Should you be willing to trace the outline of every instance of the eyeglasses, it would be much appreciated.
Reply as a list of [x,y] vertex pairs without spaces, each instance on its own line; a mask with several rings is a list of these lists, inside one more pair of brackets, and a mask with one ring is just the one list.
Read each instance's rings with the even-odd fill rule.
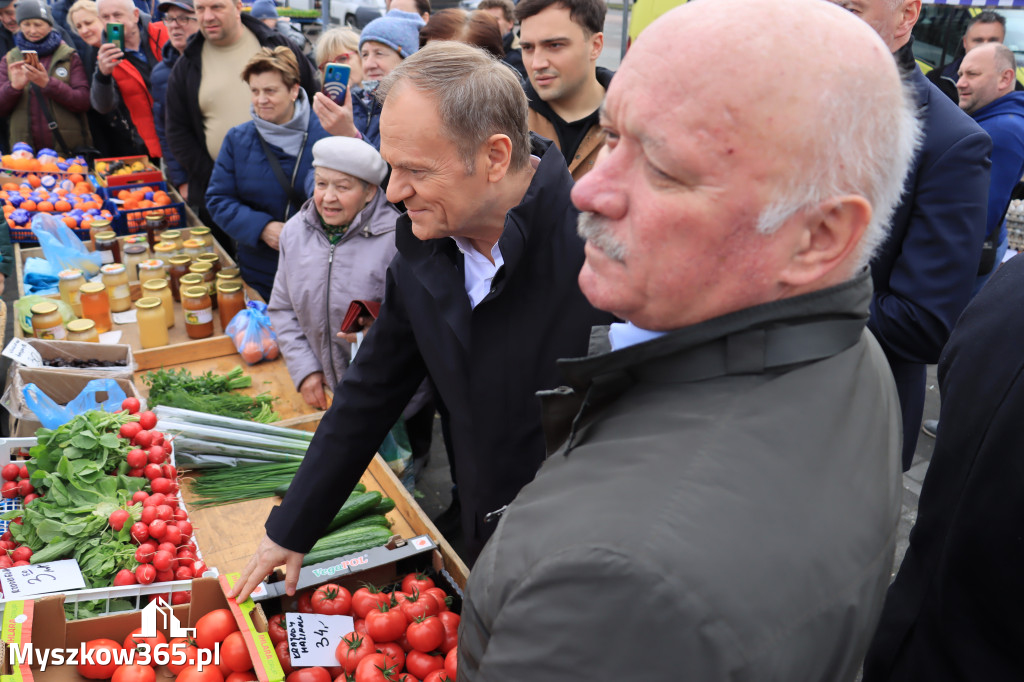
[[177,17],[164,16],[163,23],[167,25],[176,25],[185,26],[198,19],[194,16],[186,15],[182,15]]
[[345,52],[337,55],[330,61],[336,63],[348,63],[350,59],[356,53],[352,52]]

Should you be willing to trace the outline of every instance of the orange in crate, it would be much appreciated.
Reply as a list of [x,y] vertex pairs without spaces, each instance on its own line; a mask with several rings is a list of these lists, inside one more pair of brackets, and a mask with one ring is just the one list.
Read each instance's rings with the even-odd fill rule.
[[37,188],[41,186],[41,181],[39,177],[35,174],[31,174],[26,177],[28,182],[32,187]]
[[48,213],[53,212],[54,208],[54,204],[49,201],[45,200],[38,202],[36,210],[40,212],[44,212]]
[[26,199],[21,203],[20,208],[21,208],[27,211],[35,211],[37,207],[35,202],[30,199]]
[[72,210],[71,204],[67,201],[62,199],[57,201],[53,203],[53,207],[55,211],[62,213]]

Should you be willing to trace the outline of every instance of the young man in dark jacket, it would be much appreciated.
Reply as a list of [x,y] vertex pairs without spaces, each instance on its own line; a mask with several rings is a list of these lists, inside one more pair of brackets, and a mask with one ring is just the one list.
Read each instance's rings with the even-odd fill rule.
[[[267,535],[238,585],[245,595],[274,567],[287,561],[290,588],[294,588],[301,556],[315,543],[330,516],[358,480],[385,435],[426,376],[433,386],[454,463],[470,563],[493,530],[502,509],[533,476],[545,457],[537,391],[557,385],[556,359],[586,350],[591,327],[613,319],[586,303],[575,280],[584,256],[575,225],[577,214],[568,197],[573,182],[557,149],[537,137],[531,153],[526,98],[513,71],[476,48],[463,44],[433,43],[403,61],[380,85],[382,155],[392,167],[387,199],[404,202],[408,210],[395,229],[398,254],[389,266],[382,310],[336,391],[334,403],[323,419],[295,481],[305,492],[273,511],[266,524]],[[474,100],[463,108],[453,104],[460,92]],[[454,111],[453,120],[442,120],[440,111]]]
[[[216,226],[205,206],[205,194],[222,141],[230,128],[250,120],[250,96],[248,85],[240,79],[242,71],[251,56],[261,47],[289,46],[299,62],[301,85],[311,100],[317,89],[315,70],[308,58],[282,35],[241,11],[241,0],[199,0],[194,3],[201,33],[190,41],[171,72],[166,95],[166,132],[171,151],[188,178],[188,200],[208,225]],[[225,234],[217,228],[217,239],[226,246],[232,248]],[[203,68],[206,58],[216,60],[217,69]]]

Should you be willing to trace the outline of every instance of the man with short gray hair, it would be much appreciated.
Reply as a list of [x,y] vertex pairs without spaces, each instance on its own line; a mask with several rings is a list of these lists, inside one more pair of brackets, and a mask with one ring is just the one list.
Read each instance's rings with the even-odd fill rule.
[[[608,141],[595,166],[572,189],[587,257],[578,278],[587,300],[627,321],[592,336],[589,356],[561,362],[566,384],[542,396],[550,456],[508,509],[470,574],[460,627],[459,680],[789,680],[838,682],[854,680],[878,616],[891,568],[900,503],[898,398],[884,355],[866,327],[872,285],[866,264],[885,236],[919,137],[914,109],[887,48],[870,29],[830,4],[812,0],[717,0],[684,4],[655,21],[635,42],[611,84],[600,116]],[[753,66],[736,43],[766,58]]]
[[381,441],[426,376],[435,388],[461,501],[463,533],[472,563],[506,506],[534,475],[546,456],[537,391],[558,385],[557,359],[586,351],[591,327],[614,319],[587,303],[575,281],[583,260],[583,244],[575,229],[577,214],[568,196],[573,182],[558,148],[528,133],[526,96],[511,69],[476,47],[438,40],[405,59],[381,82],[381,154],[392,167],[386,198],[406,205],[396,229],[397,255],[388,268],[385,296],[379,315],[336,392],[334,402],[322,421],[294,481],[304,495],[289,496],[266,522],[267,534],[238,584],[237,596],[245,596],[276,566],[286,562],[289,589],[294,589],[302,554],[308,551],[368,465]]

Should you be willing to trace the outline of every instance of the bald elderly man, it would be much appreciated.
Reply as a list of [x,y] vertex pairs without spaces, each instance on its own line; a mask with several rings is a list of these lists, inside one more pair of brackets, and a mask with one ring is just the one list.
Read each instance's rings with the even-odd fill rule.
[[[625,320],[591,337],[591,356],[561,362],[566,385],[543,396],[550,454],[535,478],[509,506],[471,573],[460,623],[459,680],[790,680],[832,682],[854,679],[878,617],[892,562],[900,501],[900,428],[898,396],[885,356],[866,328],[872,285],[866,264],[885,235],[918,139],[918,125],[890,51],[872,30],[836,6],[813,0],[717,0],[683,5],[660,18],[635,41],[609,88],[601,118],[609,140],[596,166],[573,189],[587,256],[578,280],[589,302]],[[766,57],[753,65],[736,43]]]

